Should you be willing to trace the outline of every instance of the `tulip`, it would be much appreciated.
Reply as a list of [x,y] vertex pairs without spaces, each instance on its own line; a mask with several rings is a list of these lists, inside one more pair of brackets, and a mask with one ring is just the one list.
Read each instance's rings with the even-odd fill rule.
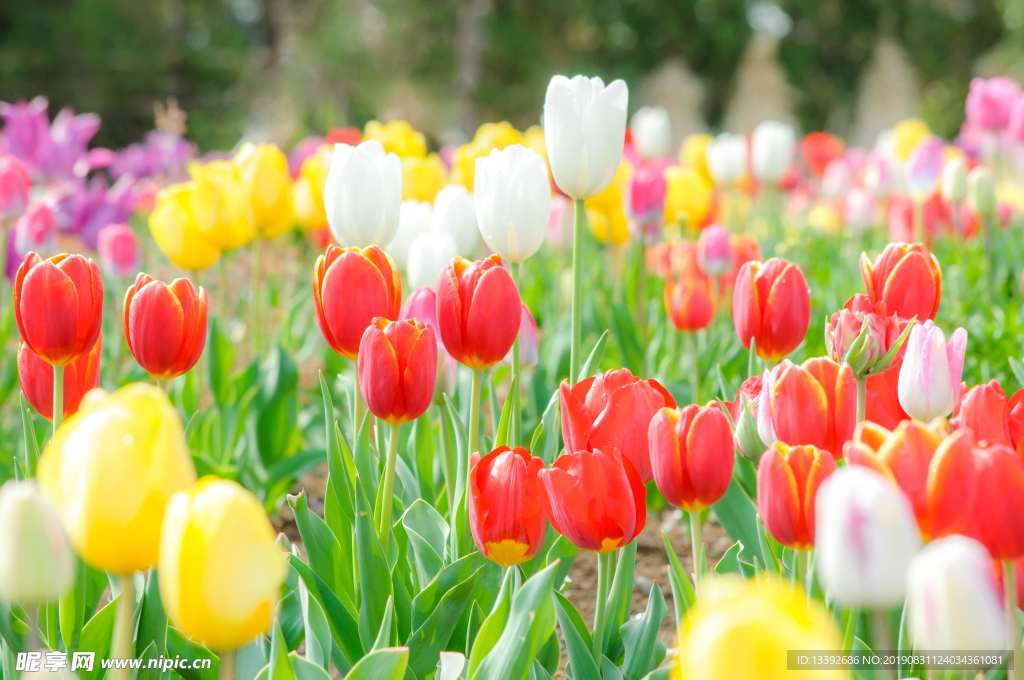
[[253,494],[235,482],[207,476],[190,488],[176,493],[168,504],[162,527],[159,567],[160,599],[169,618],[187,637],[213,650],[226,651],[242,646],[268,630],[274,618],[281,588],[288,571],[284,556],[275,546],[275,532],[261,504]]
[[727,490],[731,481],[734,462],[732,432],[725,414],[719,409],[691,404],[678,411],[670,408],[661,408],[651,420],[648,431],[651,466],[659,490],[669,503],[689,513],[699,513],[720,500]]
[[406,270],[411,244],[414,239],[423,234],[429,233],[431,225],[431,204],[426,202],[403,201],[400,206],[398,228],[389,244],[384,249],[393,259],[400,271]]
[[358,367],[360,390],[371,412],[389,425],[399,425],[419,417],[425,412],[432,400],[437,363],[437,346],[432,328],[415,319],[394,321],[378,318],[365,331],[359,348]]
[[849,165],[843,157],[838,157],[829,162],[822,177],[821,186],[821,196],[832,199],[839,198],[846,194],[851,187],[851,170]]
[[58,232],[58,225],[51,203],[44,199],[34,199],[29,204],[24,214],[17,220],[13,226],[12,238],[13,252],[20,262],[29,252],[34,252],[46,257],[56,254],[58,250],[57,238]]
[[[520,350],[519,363],[524,367],[535,366],[539,359],[539,349],[536,323],[532,314],[526,304],[523,303],[519,334]],[[502,360],[501,364],[512,367],[512,352],[510,351]]]
[[543,242],[550,216],[551,191],[543,158],[525,147],[514,145],[501,150],[492,150],[489,156],[477,159],[476,168],[474,201],[477,221],[485,243],[504,260],[514,263],[522,262],[537,252]]
[[1019,451],[1024,447],[1024,390],[1018,390],[1008,401],[1000,385],[995,379],[984,385],[978,385],[970,389],[958,404],[950,422],[954,429],[970,428],[977,440],[999,441]]
[[240,178],[238,170],[234,164],[228,161],[213,161],[207,164],[193,163],[189,168],[189,173],[195,183],[190,193],[189,208],[198,230],[204,239],[223,250],[237,248],[251,241],[256,234],[250,192]]
[[53,505],[32,480],[21,482],[10,480],[0,486],[0,601],[33,605],[57,601],[74,585],[75,563],[66,535]]
[[376,246],[342,249],[331,245],[317,261],[314,278],[314,297],[319,325],[326,341],[335,352],[350,360],[355,360],[358,355],[361,338],[375,317],[389,319],[397,317],[401,301],[401,282],[393,260]]
[[480,551],[489,559],[506,568],[533,558],[543,545],[546,526],[546,516],[543,509],[538,486],[538,475],[545,469],[542,458],[531,456],[525,448],[501,446],[481,458],[479,453],[472,454],[470,463],[468,516],[473,539]]
[[123,575],[156,565],[165,505],[173,493],[188,488],[196,478],[191,456],[185,443],[182,424],[177,411],[163,392],[152,386],[136,383],[109,394],[101,390],[92,390],[82,402],[78,412],[67,421],[44,452],[38,463],[39,485],[55,502],[72,545],[82,558],[96,568]]
[[474,189],[475,163],[478,158],[485,157],[494,149],[503,149],[509,146],[526,142],[521,134],[506,121],[498,123],[485,123],[479,127],[470,143],[463,145],[454,151],[451,162],[452,172],[451,180],[455,183],[462,185],[471,193]]
[[126,293],[123,310],[123,329],[129,348],[139,365],[156,379],[166,381],[185,374],[195,366],[204,350],[207,330],[207,294],[201,286],[198,292],[188,278],[180,278],[167,285],[144,273],[139,273],[134,283]]
[[191,208],[192,198],[196,185],[193,181],[185,184],[175,184],[160,191],[157,196],[156,204],[148,219],[149,229],[157,245],[167,258],[177,265],[192,272],[199,272],[209,267],[220,257],[221,248],[208,240],[199,230]]
[[304,231],[314,231],[328,226],[324,203],[324,192],[326,181],[333,159],[334,147],[329,144],[323,144],[303,160],[291,191],[291,202],[293,211],[300,226]]
[[940,189],[943,200],[954,205],[962,203],[967,197],[967,176],[968,168],[965,156],[958,155],[948,159],[943,168]]
[[716,186],[721,188],[728,189],[737,186],[743,179],[747,170],[747,141],[742,135],[727,133],[720,133],[706,149],[706,157],[708,170]]
[[436,153],[432,153],[423,158],[407,156],[402,158],[402,178],[403,200],[434,202],[438,194],[448,182],[448,170],[446,165]]
[[815,564],[823,589],[831,593],[836,603],[857,608],[890,608],[903,603],[906,584],[905,574],[911,559],[921,546],[921,539],[910,503],[906,497],[891,480],[875,471],[859,466],[846,466],[823,481],[816,499]]
[[[414,291],[405,302],[399,314],[399,320],[419,319],[423,324],[437,329],[436,306],[436,295],[431,287],[423,286]],[[445,349],[439,337],[435,331],[435,339],[438,349],[438,364],[435,382],[435,388],[432,403],[439,405],[444,405],[444,393],[454,397],[457,385],[457,363]]]
[[288,163],[283,153],[274,144],[255,144],[247,142],[241,146],[234,159],[234,163],[237,167],[240,181],[247,189],[251,199],[251,206],[255,227],[263,238],[272,239],[288,232],[295,223],[295,217],[291,205],[291,179],[288,173]]
[[[757,466],[767,447],[761,439],[757,427],[757,414],[760,400],[759,395],[752,398],[741,392],[736,401],[735,408],[730,410],[735,427],[733,442],[738,452]],[[759,392],[761,376],[752,376],[748,381],[754,378],[758,380],[757,387]]]
[[458,250],[455,242],[448,233],[424,233],[414,238],[408,249],[407,272],[410,285],[417,288],[431,285],[435,283],[438,276],[448,262],[457,255]]
[[865,252],[861,254],[860,265],[867,295],[873,303],[884,300],[888,312],[902,318],[912,318],[916,316],[919,322],[935,319],[941,298],[942,272],[935,257],[922,244],[890,243],[872,264]]
[[414,130],[410,124],[403,120],[396,120],[384,123],[375,120],[367,123],[364,129],[363,139],[376,141],[387,154],[395,154],[400,158],[424,158],[426,154],[426,142],[423,134]]
[[[817,601],[809,602],[804,592],[776,580],[743,580],[726,577],[712,582],[701,594],[696,607],[688,611],[680,638],[681,677],[694,680],[730,679],[735,680],[773,680],[788,676],[786,650],[840,650],[842,642],[834,620]],[[845,680],[849,672],[829,667],[821,670],[808,669],[799,671],[801,680]]]
[[880,199],[888,197],[896,188],[898,178],[889,160],[882,154],[874,151],[869,154],[866,163],[863,179],[865,188],[871,192],[874,196]]
[[693,332],[707,327],[714,316],[715,304],[710,287],[705,277],[695,274],[681,275],[675,282],[666,282],[664,295],[666,308],[670,320],[677,329],[684,332]]
[[[53,417],[53,409],[54,367],[37,356],[25,343],[20,342],[17,359],[19,383],[26,399],[41,416],[52,421]],[[69,417],[77,411],[84,395],[99,384],[99,364],[101,355],[102,333],[90,351],[64,367],[62,398],[62,417]]]
[[995,180],[992,171],[988,167],[980,166],[970,171],[967,177],[967,199],[974,212],[985,217],[995,216],[998,207],[995,189]]
[[630,226],[633,238],[639,243],[652,244],[657,242],[664,213],[664,204],[667,187],[663,169],[658,166],[647,165],[637,168],[630,178],[624,197],[626,212],[632,219]]
[[710,181],[696,169],[673,166],[664,170],[666,183],[665,202],[665,222],[670,223],[679,222],[692,227],[697,227],[704,223],[712,207],[713,191]]
[[98,247],[100,263],[109,274],[115,277],[128,277],[136,273],[141,265],[141,252],[134,231],[126,224],[121,223],[105,226],[98,234]]
[[600,78],[575,77],[571,79],[556,75],[551,79],[546,92],[543,116],[545,139],[551,171],[557,185],[567,195],[578,200],[584,200],[598,194],[608,186],[615,174],[621,158],[625,133],[628,90],[623,80],[617,80],[606,86]]
[[24,164],[15,156],[8,154],[0,155],[0,220],[9,220],[19,216],[26,210],[32,185],[32,181]]
[[801,153],[805,162],[812,173],[820,177],[823,176],[828,165],[833,160],[843,156],[845,149],[845,144],[841,139],[827,132],[813,132],[806,135],[801,143]]
[[924,421],[947,416],[951,413],[959,398],[960,383],[968,333],[962,328],[958,328],[952,335],[947,346],[944,332],[929,320],[923,324],[914,326],[906,344],[906,352],[899,372],[898,393],[901,406],[911,417]]
[[697,243],[697,256],[702,270],[713,276],[722,276],[730,272],[733,266],[733,251],[728,231],[721,225],[716,223],[702,230]]
[[983,546],[976,541],[963,536],[952,536],[931,542],[911,560],[906,576],[908,629],[915,648],[934,650],[980,649],[1003,649],[1006,645],[996,575],[991,559]]
[[816,534],[815,521],[817,491],[822,482],[837,469],[835,459],[827,452],[813,446],[790,446],[777,441],[769,447],[760,460],[757,473],[757,501],[759,514],[766,529],[781,544],[796,550],[807,550],[813,548]]
[[1020,93],[1020,86],[1011,79],[1004,77],[997,77],[986,80],[979,77],[971,80],[970,87],[965,104],[967,121],[972,125],[988,130],[1000,130],[1006,127],[1010,121],[1010,111],[1012,104]]
[[653,478],[647,433],[651,418],[663,407],[676,408],[676,403],[664,387],[654,379],[644,380],[634,377],[628,369],[619,369],[580,381],[570,388],[568,381],[563,380],[560,386],[562,434],[567,450],[575,452],[614,448],[625,458],[630,461],[645,484]]
[[762,122],[754,129],[751,140],[751,168],[754,176],[759,182],[772,186],[777,185],[792,164],[796,144],[794,130],[789,124],[769,120]]
[[335,238],[341,246],[364,248],[374,245],[381,247],[391,243],[397,231],[402,193],[402,172],[400,158],[393,153],[386,153],[379,142],[371,140],[354,147],[342,144],[335,145],[332,162],[327,176],[323,195],[326,217]]
[[884,302],[873,303],[866,295],[854,294],[841,310],[834,312],[830,320],[826,322],[825,335],[826,346],[829,356],[837,363],[848,363],[858,380],[875,373],[880,373],[889,367],[889,362],[882,363],[883,357],[897,341],[908,323],[888,314]]
[[942,175],[945,158],[945,144],[938,136],[929,136],[918,143],[913,149],[907,159],[904,168],[904,182],[908,191],[915,200],[919,202],[926,200],[938,189]]
[[477,226],[475,208],[473,198],[463,185],[451,184],[440,190],[433,202],[431,231],[435,233],[448,233],[455,241],[457,254],[464,256],[471,256],[479,245],[481,234]]
[[732,308],[737,333],[745,348],[749,349],[752,339],[756,342],[757,355],[767,361],[778,361],[795,349],[804,340],[810,319],[810,293],[803,272],[798,266],[780,258],[772,258],[765,262],[748,262],[740,268],[735,280]]
[[855,233],[864,233],[874,224],[875,214],[875,201],[871,193],[866,188],[854,187],[846,194],[843,217],[848,228]]
[[672,143],[672,133],[670,117],[667,110],[659,105],[652,107],[642,107],[634,113],[630,121],[630,128],[633,144],[643,160],[647,162],[654,162],[666,157],[671,153]]

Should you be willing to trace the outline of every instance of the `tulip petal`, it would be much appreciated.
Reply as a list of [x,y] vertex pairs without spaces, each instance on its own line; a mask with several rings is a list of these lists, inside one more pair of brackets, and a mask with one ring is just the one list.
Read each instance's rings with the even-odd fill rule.
[[933,310],[937,308],[937,296],[928,254],[914,251],[906,254],[890,272],[884,283],[882,299],[890,312],[904,318],[911,318],[915,316],[921,321],[933,318],[934,314]]
[[63,365],[75,359],[74,350],[78,334],[79,316],[81,307],[75,285],[69,276],[50,261],[42,261],[27,272],[19,295],[19,328],[25,341],[37,355],[52,364]]
[[375,415],[391,425],[395,414],[401,412],[400,373],[396,351],[382,330],[372,324],[365,330],[359,349],[357,370],[359,378],[359,387],[369,409]]
[[131,343],[136,360],[149,373],[164,380],[172,370],[186,333],[184,311],[178,297],[161,281],[151,281],[134,294],[129,311],[128,333],[133,339]]
[[[777,360],[787,355],[801,343],[806,335],[810,319],[810,301],[809,290],[803,273],[797,265],[789,264],[772,284],[770,291],[766,297],[762,331],[759,337],[758,354],[767,360]],[[761,345],[761,339],[765,339],[763,349]]]
[[829,426],[829,405],[825,387],[808,371],[799,366],[789,366],[784,369],[777,378],[771,398],[771,416],[777,440],[793,445],[812,445],[819,448],[825,448],[828,440]]
[[967,430],[960,430],[945,438],[938,447],[929,466],[926,488],[929,526],[922,526],[922,533],[928,538],[936,538],[956,533],[967,533],[969,526],[969,517],[974,495],[974,466],[971,452],[974,437]]
[[796,544],[801,512],[799,490],[793,472],[783,457],[775,448],[769,448],[759,463],[757,478],[757,503],[762,522],[774,538],[784,545],[792,545]]
[[747,262],[740,269],[736,277],[733,295],[732,312],[734,324],[738,335],[744,347],[749,350],[751,339],[760,337],[762,313],[761,304],[754,281],[760,262]]
[[512,347],[518,334],[521,320],[522,305],[518,290],[510,275],[502,267],[492,267],[481,275],[476,285],[464,326],[467,338],[473,341],[467,352],[471,368],[486,368],[499,362]]
[[342,254],[325,272],[321,289],[324,320],[339,345],[334,349],[349,359],[357,358],[360,341],[366,329],[376,317],[388,318],[394,307],[393,300],[388,298],[387,285],[380,270],[358,252],[350,250]]
[[590,438],[593,427],[593,419],[591,414],[584,403],[580,401],[568,385],[567,381],[563,380],[560,386],[560,399],[562,434],[567,452],[574,453],[590,449]]
[[732,478],[734,461],[732,432],[724,413],[716,409],[703,409],[694,419],[687,435],[686,456],[686,467],[701,511],[719,500],[727,491]]

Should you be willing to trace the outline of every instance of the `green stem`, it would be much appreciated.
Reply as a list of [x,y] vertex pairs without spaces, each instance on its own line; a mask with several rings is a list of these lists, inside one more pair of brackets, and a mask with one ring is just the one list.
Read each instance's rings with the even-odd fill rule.
[[572,328],[569,384],[573,385],[578,381],[581,364],[581,310],[582,288],[582,241],[586,218],[583,199],[574,199],[574,224],[573,245],[571,323]]
[[228,278],[226,266],[226,254],[222,254],[218,260],[218,266],[219,282],[218,289],[219,307],[218,314],[221,315],[222,320],[227,320],[229,317],[227,305],[228,305]]
[[470,402],[469,445],[467,460],[474,452],[479,452],[480,416],[480,412],[482,405],[482,382],[484,369],[473,369],[473,381]]
[[984,244],[985,252],[987,289],[989,303],[991,304],[995,298],[994,260],[995,227],[998,221],[989,215],[982,215],[978,217],[984,232],[985,243]]
[[250,306],[250,328],[251,356],[255,359],[259,354],[259,328],[260,320],[259,316],[260,298],[262,237],[258,235],[253,239],[251,252],[252,260]]
[[702,579],[701,568],[701,560],[700,556],[702,549],[701,524],[701,513],[697,511],[688,511],[690,525],[691,539],[693,554],[695,587],[699,593]]
[[[133,659],[134,615],[135,603],[133,574],[130,573],[121,577],[122,591],[118,599],[115,617],[111,651],[111,657],[117,659]],[[112,668],[111,673],[111,680],[128,680],[132,670],[124,666],[124,668]]]
[[224,650],[219,653],[219,680],[234,680],[235,676],[236,658],[236,650]]
[[690,374],[692,403],[696,404],[700,404],[699,394],[700,384],[699,359],[696,338],[696,332],[686,332],[685,335],[687,339],[687,348],[690,359],[691,376]]
[[804,555],[804,551],[797,551],[795,557],[795,562],[794,583],[802,588],[806,588],[806,571],[808,562],[803,559]]
[[[874,650],[890,650],[894,648],[890,640],[889,624],[886,618],[886,611],[879,609],[871,612],[871,622]],[[883,671],[883,678],[892,678],[892,670]]]
[[1020,676],[1019,670],[1022,658],[1021,634],[1017,614],[1018,604],[1017,599],[1016,567],[1013,560],[1004,560],[1002,564],[1003,569],[1005,613],[1006,617],[1006,635],[1007,641],[1013,653],[1013,659],[1007,675],[1007,680],[1017,680]]
[[63,421],[63,390],[65,366],[53,366],[53,393],[52,416],[53,432],[54,438]]
[[[521,401],[521,390],[520,334],[518,332],[512,348],[512,376],[514,380],[515,389],[509,394],[509,398],[513,399],[512,406],[511,434],[510,441],[512,447],[520,446],[522,442]],[[521,265],[513,263],[511,268],[514,283],[519,289],[520,269]]]
[[451,459],[449,425],[447,414],[444,406],[438,406],[441,424],[441,463],[443,475],[445,482],[449,522],[453,524],[455,501],[455,488],[456,482],[453,472],[453,463]]
[[856,421],[858,424],[864,421],[866,412],[866,377],[856,378],[857,390],[857,400]]
[[393,424],[391,427],[384,478],[383,498],[378,528],[381,544],[386,554],[387,553],[391,528],[391,511],[394,503],[393,498],[394,479],[400,430],[400,424]]
[[157,388],[162,390],[166,392],[167,388],[167,381],[158,379],[155,380],[156,386]]
[[647,294],[645,260],[645,249],[643,241],[643,235],[636,244],[635,259],[634,264],[635,268],[636,298],[638,330],[639,337],[642,345],[646,345],[647,309]]
[[594,659],[599,669],[602,668],[603,639],[604,633],[606,602],[610,585],[611,560],[614,556],[614,552],[598,554],[598,588],[593,631],[592,648]]

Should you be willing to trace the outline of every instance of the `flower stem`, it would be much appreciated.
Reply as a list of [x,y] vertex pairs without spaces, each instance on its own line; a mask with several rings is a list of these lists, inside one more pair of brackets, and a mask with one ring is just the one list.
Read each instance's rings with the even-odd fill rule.
[[[521,381],[520,342],[521,333],[517,333],[512,349],[512,376],[514,380],[515,389],[509,394],[509,398],[513,399],[512,405],[510,443],[513,448],[521,445],[522,432],[521,411]],[[513,280],[518,290],[519,286],[521,264],[513,263],[511,268]]]
[[[122,590],[118,600],[115,617],[111,653],[112,658],[119,659],[133,659],[134,616],[135,600],[133,574],[129,573],[121,577]],[[118,667],[112,668],[111,680],[128,680],[131,671],[127,666],[122,668]]]
[[603,666],[601,664],[605,619],[606,602],[610,585],[611,561],[615,552],[598,554],[598,588],[593,633],[592,648],[594,659],[599,669]]
[[259,327],[260,321],[259,312],[261,273],[261,263],[262,237],[258,234],[253,240],[251,254],[252,258],[250,306],[250,327],[251,357],[256,358],[259,354]]
[[219,680],[234,680],[235,676],[236,656],[236,649],[221,651],[219,657]]
[[698,358],[698,351],[696,339],[696,331],[685,333],[687,340],[687,347],[691,362],[691,373],[690,378],[692,403],[696,404],[700,404],[699,393],[699,386],[700,378]]
[[647,294],[645,260],[645,249],[642,235],[636,244],[635,263],[634,261],[635,271],[636,297],[638,332],[642,346],[646,344],[647,308]]
[[997,220],[990,215],[979,215],[979,220],[984,231],[985,243],[984,241],[987,286],[988,298],[991,305],[995,297],[994,265],[993,258],[994,254],[995,228],[997,224]]
[[63,422],[63,397],[64,375],[65,368],[62,364],[61,366],[53,366],[53,398],[52,413],[53,435],[55,437],[58,430],[61,426]]
[[1006,619],[1006,634],[1007,642],[1013,654],[1013,659],[1007,673],[1007,680],[1017,680],[1020,676],[1020,668],[1022,653],[1021,634],[1017,616],[1017,598],[1016,568],[1013,560],[1004,560],[1002,564],[1003,570],[1005,611]]
[[400,430],[400,424],[393,424],[390,429],[390,433],[384,478],[383,502],[381,508],[381,515],[379,519],[378,530],[383,550],[387,553],[391,527],[391,512],[393,505],[393,492],[396,461]]
[[449,522],[454,516],[454,504],[455,482],[452,463],[450,458],[449,439],[449,425],[446,411],[444,406],[438,406],[438,410],[440,421],[441,447],[441,464],[443,476],[445,484]]
[[574,385],[578,380],[578,376],[581,365],[581,309],[582,287],[582,239],[586,219],[583,199],[574,199],[574,224],[573,245],[571,323],[572,327],[571,344],[569,384]]
[[484,369],[473,369],[473,381],[470,402],[469,444],[467,459],[475,452],[479,451],[480,417],[480,410],[482,406],[482,381]]
[[696,511],[688,512],[690,524],[691,540],[693,554],[695,587],[699,594],[702,577],[701,570],[701,561],[700,556],[702,549],[701,524],[700,512]]
[[864,421],[866,412],[866,377],[859,377],[856,379],[857,387],[857,402],[856,421],[858,424]]

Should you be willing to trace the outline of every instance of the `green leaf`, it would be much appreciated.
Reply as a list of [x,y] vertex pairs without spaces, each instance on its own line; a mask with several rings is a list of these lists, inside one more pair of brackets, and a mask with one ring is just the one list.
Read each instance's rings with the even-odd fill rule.
[[413,502],[403,516],[401,522],[406,531],[413,554],[418,581],[423,586],[431,582],[443,566],[449,531],[448,525],[440,514],[428,503],[420,499]]
[[601,675],[592,653],[592,638],[576,608],[563,596],[555,591],[556,616],[565,644],[569,663],[571,664],[573,680],[601,680]]
[[636,557],[637,541],[635,540],[628,545],[618,551],[615,572],[606,602],[606,619],[602,649],[609,653],[610,658],[618,658],[621,646],[621,640],[619,629],[629,618],[634,580],[634,573]]
[[153,643],[155,647],[156,655],[161,657],[166,651],[167,618],[161,601],[159,589],[159,575],[155,568],[150,570],[148,581],[143,597],[136,641],[136,651],[141,657],[141,651]]
[[686,612],[696,604],[696,594],[689,577],[682,566],[668,537],[667,533],[663,532],[663,540],[670,564],[668,570],[673,590],[673,597],[677,622],[677,626],[681,624]]
[[510,385],[509,396],[507,397],[503,406],[495,437],[494,448],[502,446],[510,446],[509,440],[510,436],[510,427],[513,399],[511,398],[515,393],[517,383],[517,379],[513,377]]
[[288,650],[282,634],[279,622],[275,619],[273,627],[270,635],[271,647],[268,665],[268,680],[296,680],[294,672],[288,658]]
[[394,613],[393,600],[390,596],[387,601],[381,625],[376,638],[371,648],[371,651],[390,647],[392,638]]
[[765,561],[761,563],[763,567],[775,574],[779,574],[780,567],[779,563],[782,547],[767,531],[763,524],[759,515],[756,515],[756,522],[760,549]]
[[[186,638],[182,632],[173,626],[168,626],[167,635],[167,644],[168,656],[179,656],[189,660],[188,664],[183,664],[175,671],[185,680],[217,680],[219,673],[219,658],[205,647],[197,644]],[[208,659],[210,663],[210,668],[191,668],[198,661]]]
[[296,525],[299,531],[310,565],[315,573],[323,579],[334,592],[351,591],[351,578],[346,585],[343,572],[347,564],[343,557],[340,543],[325,522],[317,515],[309,510],[306,494],[304,490],[296,496],[290,495],[286,499],[294,514]]
[[84,562],[75,556],[76,570],[72,586],[59,600],[59,624],[61,635],[66,650],[75,652],[84,621],[85,593],[88,576]]
[[763,563],[757,526],[757,510],[755,504],[741,487],[735,475],[726,493],[719,501],[712,506],[716,516],[730,538],[734,541],[741,541],[744,547],[744,560],[752,563],[755,557]]
[[345,677],[345,680],[404,680],[408,664],[409,650],[405,647],[398,647],[372,651],[360,660]]
[[437,667],[440,657],[440,653],[447,645],[462,615],[470,601],[477,577],[483,571],[482,567],[468,579],[460,583],[448,591],[441,599],[438,605],[423,624],[412,633],[407,643],[410,653],[410,667],[417,677],[424,678]]
[[598,367],[602,358],[609,334],[609,330],[607,328],[600,337],[586,360],[581,367],[577,378],[577,382],[589,377],[591,373],[591,367]]
[[469,666],[467,672],[467,677],[472,678],[476,670],[498,641],[507,623],[511,609],[513,569],[507,571],[493,609],[483,622],[474,640],[469,659]]
[[474,552],[443,568],[438,574],[413,600],[412,607],[412,629],[416,630],[422,626],[439,604],[444,595],[458,584],[469,579],[487,564],[487,560],[480,552]]
[[330,660],[331,647],[332,641],[330,627],[323,609],[319,602],[311,596],[304,580],[299,577],[297,589],[303,616],[305,647],[306,658],[311,662],[317,664],[326,669]]
[[25,469],[26,473],[29,478],[34,477],[37,463],[40,456],[38,441],[36,437],[36,433],[31,408],[23,392],[20,392],[20,404],[23,436],[25,444]]
[[1019,387],[1024,387],[1024,364],[1018,359],[1012,356],[1011,355],[1008,359],[1009,364]]
[[643,680],[670,680],[672,677],[672,673],[674,669],[674,665],[670,665],[652,671],[645,676]]
[[334,592],[301,560],[291,555],[288,562],[302,580],[309,592],[323,608],[330,628],[332,638],[349,664],[354,664],[363,654],[363,648],[360,639],[359,629],[354,612],[345,607]]
[[288,660],[296,679],[297,680],[330,680],[331,677],[324,668],[300,656],[295,651],[288,654]]
[[545,558],[545,564],[550,565],[558,562],[555,580],[553,584],[553,589],[557,591],[561,590],[575,557],[579,553],[579,548],[571,543],[569,539],[564,536],[559,535],[554,541]]
[[393,596],[391,573],[377,534],[366,496],[361,489],[356,493],[356,537],[360,600],[359,613],[359,637],[364,649],[371,649],[385,614],[388,599]]
[[629,307],[621,302],[612,302],[611,307],[613,326],[624,363],[636,374],[640,374],[644,353],[641,346],[635,321]]
[[542,422],[544,435],[543,446],[539,452],[531,448],[531,453],[541,456],[547,465],[552,465],[560,449],[561,436],[560,423],[561,412],[560,407],[560,390],[556,389],[552,394],[542,416]]
[[318,374],[324,409],[328,467],[330,484],[345,516],[350,525],[354,519],[354,500],[351,487],[352,478],[343,458],[342,447],[350,460],[347,444],[340,435],[334,413],[333,400],[326,380],[321,370]]
[[211,320],[210,331],[207,342],[207,350],[210,387],[216,402],[222,406],[228,404],[231,399],[231,384],[230,375],[235,357],[234,348],[229,338],[223,333],[216,318]]
[[878,374],[883,372],[889,367],[904,344],[917,320],[916,314],[907,324],[904,330],[878,362],[872,370],[872,374]]
[[[625,658],[623,666],[623,680],[639,680],[660,663],[661,659],[656,659],[655,652],[660,624],[668,612],[660,586],[655,583],[651,588],[646,609],[639,619],[629,621],[623,628],[623,639],[625,650]],[[664,659],[664,650],[660,656]]]
[[731,546],[726,551],[720,559],[713,571],[717,574],[723,574],[730,573],[741,574],[738,557],[742,549],[742,542],[738,541]]
[[[721,363],[716,364],[716,372],[720,393],[720,401],[723,400],[732,401],[732,396],[734,393],[726,380],[721,368]],[[730,416],[730,425],[732,420]]]
[[99,659],[109,657],[111,640],[118,598],[114,598],[85,624],[79,638],[78,652],[95,652],[96,660],[92,671],[77,670],[79,676],[84,680],[96,680],[103,672]]
[[260,456],[266,466],[278,459],[290,454],[290,444],[297,420],[298,382],[298,372],[295,363],[278,344],[271,350],[260,372],[261,385],[256,424],[257,439]]
[[455,517],[450,519],[451,560],[455,560],[462,554],[472,552],[474,548],[468,522],[468,512],[465,499],[467,484],[469,458],[468,449],[468,435],[457,410],[446,393],[445,396],[445,411],[450,423],[450,430],[455,440],[456,483],[454,504],[455,512]]
[[748,356],[747,373],[748,378],[758,374],[757,365],[756,340],[751,336]]

